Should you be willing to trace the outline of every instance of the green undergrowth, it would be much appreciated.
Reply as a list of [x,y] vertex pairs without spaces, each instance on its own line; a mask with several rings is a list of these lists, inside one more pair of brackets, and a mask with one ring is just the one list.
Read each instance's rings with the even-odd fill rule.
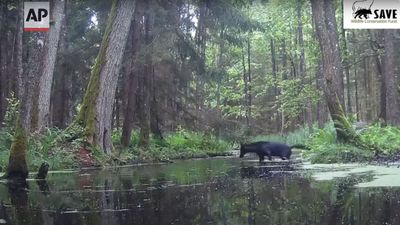
[[166,134],[162,140],[154,138],[152,135],[150,138],[150,143],[148,151],[141,150],[138,146],[139,142],[139,132],[133,132],[130,145],[127,149],[120,146],[121,132],[114,132],[113,137],[114,146],[120,151],[116,153],[118,158],[128,159],[132,159],[136,161],[168,161],[176,159],[180,159],[199,158],[217,156],[223,156],[230,155],[230,151],[232,147],[231,143],[217,138],[212,135],[199,132],[194,132],[181,129],[179,131]]
[[[313,132],[308,141],[307,144],[312,150],[306,153],[312,163],[328,163],[351,162],[368,162],[376,159],[375,149],[369,148],[362,148],[349,144],[339,143],[336,138],[334,127],[332,123],[328,123],[323,129],[318,129]],[[383,126],[380,124],[374,124],[356,131],[357,134],[362,142],[367,146],[376,146],[381,150],[380,155],[382,155],[389,159],[400,153],[400,129],[392,126]]]
[[[185,159],[229,155],[232,145],[228,142],[216,138],[215,136],[198,132],[192,132],[183,130],[166,134],[163,140],[159,140],[152,137],[150,141],[150,148],[147,150],[142,150],[138,147],[139,139],[139,133],[135,131],[132,135],[132,140],[129,148],[122,148],[120,142],[121,132],[115,131],[112,136],[115,149],[111,155],[104,154],[99,149],[87,148],[93,157],[95,162],[99,166],[105,166],[129,164],[141,162],[164,162],[176,159]],[[28,143],[28,149],[26,154],[29,171],[37,171],[43,161],[49,163],[51,170],[56,170],[76,168],[80,166],[77,158],[79,150],[83,144],[82,140],[78,138],[70,138],[69,133],[56,129],[47,129],[43,134],[31,136]],[[5,130],[0,130],[0,171],[4,171],[8,163],[10,146],[13,137],[11,133]],[[60,138],[67,141],[60,141]]]
[[281,135],[277,134],[267,135],[259,135],[255,137],[250,139],[250,142],[263,141],[270,141],[286,143],[289,145],[300,144],[305,144],[308,140],[311,134],[311,130],[308,128],[301,128],[291,132]]
[[[368,162],[376,159],[375,151],[376,149],[365,147],[358,147],[354,144],[340,143],[337,140],[334,125],[332,122],[325,124],[324,128],[320,129],[315,126],[311,129],[307,128],[302,128],[283,135],[260,135],[250,139],[250,142],[261,141],[276,141],[286,143],[290,145],[299,144],[305,144],[312,149],[309,151],[304,151],[304,156],[313,163],[334,163],[357,162]],[[378,123],[361,128],[363,129],[354,130],[365,146],[373,146],[378,148],[382,151],[379,154],[388,160],[400,154],[400,128],[389,126],[384,126]]]
[[[68,147],[64,146],[53,146],[54,141],[59,135],[61,131],[57,129],[47,129],[43,134],[39,135],[35,135],[30,138],[28,142],[28,148],[26,154],[26,160],[30,171],[37,171],[37,170],[43,162],[49,163],[51,169],[54,170],[78,167],[78,163],[75,159],[75,153],[79,147],[79,143],[69,143]],[[8,164],[9,152],[13,136],[9,133],[3,130],[0,134],[0,156],[0,163],[1,167],[0,170],[3,172]]]

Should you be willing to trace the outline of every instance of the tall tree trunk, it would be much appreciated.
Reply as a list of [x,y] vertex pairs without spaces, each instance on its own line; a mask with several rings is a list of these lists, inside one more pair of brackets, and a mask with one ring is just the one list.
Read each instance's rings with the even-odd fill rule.
[[347,105],[346,110],[348,113],[352,113],[352,110],[351,105],[352,107],[351,100],[351,88],[350,71],[349,54],[347,42],[348,42],[347,37],[345,31],[342,26],[342,30],[341,32],[344,45],[344,59],[343,61],[345,68],[346,85],[347,89]]
[[117,129],[115,130],[119,130],[120,128],[120,103],[121,95],[120,90],[118,84],[117,84],[115,97],[114,104],[114,110],[112,119],[115,121],[114,125],[112,125],[112,130]]
[[[19,116],[16,122],[15,129],[10,150],[9,162],[5,176],[9,178],[19,178],[26,179],[28,175],[28,169],[26,161],[26,155],[28,140],[28,134],[30,126],[30,112],[32,104],[33,83],[31,79],[35,78],[32,72],[23,74],[22,46],[23,44],[22,40],[23,20],[22,1],[19,1],[18,19],[19,23],[17,29],[17,36],[16,47],[17,51],[16,58],[16,62],[18,85],[18,91],[17,96],[20,101],[19,110]],[[30,69],[37,69],[32,62],[32,60],[39,55],[32,54],[34,55],[30,55],[29,61]],[[40,48],[44,46],[31,47],[32,53],[40,53]]]
[[44,63],[42,59],[44,54],[46,50],[45,43],[46,38],[44,32],[37,32],[35,33],[29,33],[28,53],[27,56],[28,58],[27,69],[24,73],[24,77],[22,80],[22,84],[19,91],[22,97],[31,99],[26,101],[26,111],[23,115],[22,119],[22,123],[27,132],[34,130],[36,125],[35,121],[37,121],[37,94],[38,82],[39,78],[38,75],[42,73],[43,63]]
[[374,52],[374,58],[377,69],[379,79],[380,87],[380,96],[379,111],[378,116],[382,121],[386,121],[386,90],[385,81],[383,73],[383,69],[381,57],[380,58],[379,52],[382,48],[380,47],[383,42],[382,38],[383,36],[383,30],[379,30],[377,35],[379,38],[374,37],[374,36],[371,30],[368,30],[370,39],[370,46],[371,48]]
[[14,11],[9,9],[10,5],[13,5],[12,1],[7,0],[0,3],[0,14],[2,14],[0,17],[0,22],[3,25],[0,25],[0,123],[1,123],[5,114],[7,107],[7,99],[10,95],[14,88],[15,84],[15,80],[13,75],[16,73],[15,62],[15,58],[16,48],[15,44],[17,36],[18,22],[18,18],[15,23],[13,19],[16,15]]
[[199,3],[199,10],[197,27],[196,32],[196,45],[198,50],[199,56],[197,61],[196,82],[196,106],[197,110],[201,110],[203,107],[203,102],[204,83],[203,79],[205,71],[206,48],[207,33],[206,32],[206,21],[208,14],[208,0],[200,0]]
[[[251,107],[252,109],[252,86],[251,81],[252,83],[251,66],[251,46],[250,33],[248,34],[247,47],[247,55],[248,73],[248,80],[247,78],[248,84],[248,97],[247,95],[248,101],[248,116],[249,120],[251,120],[252,114]],[[251,129],[249,129],[249,134],[250,136]],[[250,122],[249,125],[251,126]],[[250,126],[249,128],[251,128]]]
[[[224,39],[225,33],[225,27],[222,23],[220,30],[219,39],[219,48],[218,57],[216,61],[216,67],[219,68],[219,71],[223,71],[224,67],[224,61],[225,43]],[[223,78],[221,73],[219,73],[217,79],[217,84],[216,97],[217,107],[216,105],[218,117],[217,120],[221,122],[222,117],[221,98],[221,83]],[[215,128],[216,132],[216,136],[219,138],[221,134],[221,125],[220,127],[218,123]]]
[[359,95],[358,80],[357,75],[358,75],[357,71],[357,67],[355,65],[354,69],[355,85],[355,96],[356,110],[357,120],[360,120],[360,108]]
[[386,91],[386,122],[391,125],[400,126],[400,96],[398,88],[399,88],[399,84],[398,80],[396,76],[395,67],[396,69],[395,54],[394,37],[396,30],[384,30],[384,47],[385,51],[384,60],[384,76]]
[[[274,81],[275,84],[277,81],[277,72],[276,55],[274,41],[271,37],[270,41],[271,59],[272,68],[272,73]],[[275,120],[276,118],[275,125],[276,131],[279,131],[280,129],[280,118],[279,111],[277,111],[276,113]],[[274,101],[277,102],[276,100],[279,94],[279,91],[276,84],[273,87]],[[275,107],[279,109],[279,106]]]
[[364,95],[364,109],[361,111],[364,111],[364,119],[365,121],[369,121],[370,120],[371,104],[370,94],[369,73],[370,69],[369,64],[369,57],[364,57],[363,60],[363,75],[364,89],[363,87]]
[[[325,124],[328,120],[328,115],[327,108],[326,104],[325,99],[321,99],[318,101],[316,115],[317,113],[318,126],[319,128],[323,128]],[[318,63],[316,71],[316,77],[315,75],[316,81],[316,86],[320,93],[324,91],[324,84],[323,69],[322,60],[319,60]]]
[[89,83],[83,100],[81,109],[79,113],[76,121],[85,128],[85,134],[87,142],[98,146],[106,153],[111,153],[112,149],[111,133],[112,113],[118,75],[130,26],[135,8],[135,0],[114,0],[105,31],[98,56],[92,71]]
[[44,57],[44,67],[43,72],[40,77],[39,83],[38,108],[38,115],[37,126],[36,126],[39,131],[48,126],[50,121],[50,99],[52,88],[54,69],[56,64],[57,52],[58,49],[61,31],[65,14],[65,0],[54,0],[52,2],[53,6],[51,11],[52,13],[52,18],[54,22],[54,26],[52,26],[48,34],[48,41],[46,49],[46,53]]
[[[282,75],[281,79],[283,80],[287,80],[288,78],[288,67],[287,58],[286,44],[285,40],[283,40],[282,45],[281,57],[282,59]],[[285,131],[286,121],[285,112],[283,108],[281,108],[281,123],[280,134],[283,135]],[[283,93],[284,90],[281,87],[280,93]]]
[[314,18],[317,37],[319,41],[323,66],[323,72],[325,80],[325,84],[324,93],[330,113],[335,125],[338,141],[347,141],[351,138],[345,126],[343,106],[343,91],[342,87],[343,79],[343,73],[339,50],[338,48],[339,44],[334,10],[331,0],[326,0],[322,1],[318,0],[311,0],[312,6],[312,14]]
[[248,76],[246,70],[247,70],[246,68],[245,53],[244,46],[242,46],[242,57],[243,75],[244,89],[243,98],[245,109],[245,115],[247,130],[249,130],[250,126],[250,120],[248,112],[249,105],[248,104]]
[[[74,74],[71,69],[68,65],[67,59],[65,54],[68,50],[69,46],[69,43],[67,39],[67,18],[66,18],[63,25],[62,34],[60,38],[60,51],[62,52],[60,62],[61,60],[62,86],[62,90],[63,90],[61,94],[62,100],[61,122],[60,126],[63,128],[67,127],[71,122],[73,118],[74,111],[73,100],[73,78]],[[69,15],[69,0],[65,0],[66,8],[66,15]]]
[[[358,79],[359,81],[357,74],[358,74],[357,72],[356,59],[354,58],[352,62],[354,66],[354,77],[355,99],[355,111],[357,119],[358,120],[360,120],[360,115],[359,96]],[[356,36],[354,31],[352,31],[352,41],[353,43],[357,43],[357,41]],[[353,55],[356,56],[357,52],[356,53],[356,48],[353,47]]]
[[133,127],[134,115],[137,110],[135,110],[135,106],[137,103],[138,76],[140,72],[138,68],[138,62],[140,47],[140,39],[142,27],[141,22],[141,17],[143,16],[140,1],[137,4],[137,9],[135,12],[134,20],[132,26],[132,39],[129,46],[133,49],[128,49],[128,52],[132,55],[129,58],[130,62],[128,64],[130,68],[127,68],[126,80],[126,84],[124,92],[127,94],[126,99],[126,106],[124,109],[123,115],[124,120],[122,128],[121,144],[125,147],[129,146],[131,139],[131,135]]
[[141,148],[147,150],[149,146],[150,132],[150,119],[151,89],[151,78],[153,71],[153,62],[152,58],[153,50],[152,46],[153,36],[154,14],[151,7],[152,2],[147,1],[146,3],[145,22],[145,42],[147,50],[145,56],[144,73],[142,73],[141,81],[141,88],[140,101],[141,105],[140,114],[140,139],[139,144]]
[[160,118],[159,111],[158,106],[159,108],[159,103],[157,99],[159,99],[158,92],[158,87],[157,89],[158,84],[156,82],[156,78],[154,69],[153,65],[150,79],[150,93],[151,97],[150,102],[150,126],[151,132],[154,136],[157,139],[161,140],[163,139],[162,132],[160,126]]
[[6,63],[5,62],[7,58],[6,56],[7,50],[6,52],[7,47],[6,36],[5,22],[4,22],[7,16],[6,11],[7,13],[7,5],[5,1],[1,1],[0,4],[0,127],[1,129],[3,119],[6,109],[6,96],[7,94],[5,90],[6,80],[7,80],[6,76],[5,67]]
[[[299,71],[300,77],[303,81],[304,86],[307,82],[307,71],[305,61],[305,55],[304,42],[303,31],[302,12],[302,8],[303,0],[297,0],[297,9],[298,31],[298,39],[300,50],[300,56]],[[313,109],[311,100],[307,100],[307,108],[304,112],[305,116],[305,119],[310,130],[312,127],[313,119],[312,117]],[[312,80],[310,76],[308,79],[310,85],[312,84]]]
[[[65,16],[65,18],[62,25],[59,43],[59,49],[57,55],[57,59],[56,70],[55,74],[59,74],[60,79],[55,79],[52,96],[51,97],[51,103],[50,105],[52,117],[50,121],[51,125],[62,129],[66,128],[72,121],[74,112],[72,96],[73,88],[73,80],[75,75],[73,72],[73,68],[68,64],[69,60],[67,57],[67,53],[71,42],[67,40],[67,36],[68,30],[67,31],[68,16]],[[65,15],[69,15],[70,15],[69,10],[69,1],[65,0]]]

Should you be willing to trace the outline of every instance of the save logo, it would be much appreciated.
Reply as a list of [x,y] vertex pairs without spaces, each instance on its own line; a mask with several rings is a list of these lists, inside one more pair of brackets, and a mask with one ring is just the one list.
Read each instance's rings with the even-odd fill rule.
[[49,24],[50,18],[50,11],[49,2],[24,2],[24,31],[47,31],[49,30],[50,22]]
[[368,8],[363,8],[365,7],[364,5],[366,4],[360,4],[362,3],[369,2],[365,0],[354,1],[352,8],[354,15],[355,15],[354,18],[355,19],[357,18],[362,19],[363,16],[366,19],[368,19],[370,14],[372,14],[371,9],[371,7],[374,2],[374,0],[371,1]]
[[400,28],[400,24],[398,20],[398,10],[400,10],[400,0],[343,0],[343,10],[344,8],[343,24],[345,29],[396,29]]

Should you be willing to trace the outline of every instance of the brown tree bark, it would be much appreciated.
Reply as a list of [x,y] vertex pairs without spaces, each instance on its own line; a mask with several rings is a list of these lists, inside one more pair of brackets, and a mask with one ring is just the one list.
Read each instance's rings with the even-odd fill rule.
[[358,77],[357,79],[358,74],[357,67],[354,67],[355,84],[355,103],[356,103],[355,107],[356,105],[357,120],[360,120],[360,107],[359,92]]
[[138,1],[132,26],[132,37],[131,42],[128,46],[132,49],[127,49],[127,53],[131,55],[128,57],[129,62],[127,64],[128,68],[127,69],[125,90],[124,91],[126,94],[126,105],[124,109],[123,115],[124,121],[123,120],[122,130],[121,143],[124,147],[128,147],[131,140],[135,112],[135,107],[137,102],[138,76],[140,72],[138,62],[139,58],[140,44],[140,38],[142,29],[141,20],[142,15],[141,5]]
[[[354,82],[355,96],[355,111],[357,119],[358,120],[360,120],[360,111],[359,96],[358,77],[358,73],[356,64],[356,60],[354,58],[352,62],[354,66]],[[352,33],[352,41],[353,43],[357,43],[357,39],[355,34],[353,30]],[[353,54],[354,56],[357,55],[356,48],[353,48]]]
[[346,79],[347,95],[346,94],[347,100],[347,105],[346,110],[348,113],[352,113],[351,94],[351,85],[350,72],[349,54],[347,42],[348,42],[346,34],[344,29],[343,30],[343,27],[341,32],[344,45],[344,58],[343,62],[345,67],[345,71],[344,69]]
[[135,7],[136,1],[130,0],[114,0],[112,8],[108,19],[106,28],[100,50],[93,68],[90,80],[83,101],[81,109],[77,118],[76,122],[85,128],[86,142],[96,145],[102,149],[105,153],[110,154],[113,148],[111,138],[112,131],[111,128],[113,104],[115,97],[115,92],[117,83],[118,73],[120,68],[121,62]]
[[339,100],[343,110],[345,112],[344,90],[343,69],[339,41],[338,30],[336,20],[334,4],[332,0],[324,0],[324,5],[325,23],[329,37],[329,41],[325,40],[330,43],[329,47],[325,46],[332,51],[331,56],[329,60],[334,64],[332,68],[336,73],[335,82],[337,86],[337,96]]
[[383,68],[381,56],[379,54],[380,50],[382,50],[381,44],[382,46],[383,42],[383,30],[378,31],[376,37],[371,30],[368,30],[370,39],[370,45],[371,49],[375,52],[374,58],[377,69],[379,79],[380,89],[379,88],[380,96],[379,109],[378,116],[382,121],[386,121],[386,90],[385,81],[383,73]]
[[[302,10],[303,0],[297,0],[297,9],[298,31],[298,41],[300,49],[300,53],[299,72],[300,76],[303,81],[303,85],[307,83],[307,70],[305,62],[305,51],[304,44],[303,29],[303,25],[302,16],[303,12]],[[313,118],[313,108],[311,100],[307,100],[306,106],[307,104],[307,107],[305,111],[304,109],[305,119],[310,130],[312,128]],[[311,86],[312,82],[311,76],[309,79],[308,77],[308,82]]]
[[398,88],[399,84],[396,74],[395,67],[396,69],[395,52],[394,37],[396,30],[384,30],[384,45],[385,53],[383,63],[384,61],[384,78],[386,90],[386,122],[391,125],[398,126],[400,125],[400,96]]
[[146,50],[144,68],[144,73],[142,73],[140,88],[140,103],[141,107],[140,112],[140,139],[139,144],[141,148],[146,150],[149,148],[150,130],[150,120],[151,88],[151,78],[153,71],[153,52],[153,48],[152,44],[153,38],[154,13],[151,7],[153,1],[146,1],[146,9],[144,17],[145,19],[145,33],[144,37],[146,46]]
[[[250,33],[247,35],[249,35],[247,41],[247,53],[248,79],[247,78],[248,84],[248,94],[247,98],[248,104],[248,117],[250,121],[252,117],[252,82],[251,63],[251,46]],[[251,128],[251,127],[249,127],[249,134],[250,136]],[[249,125],[251,126],[251,122]]]
[[7,94],[5,90],[6,82],[6,74],[4,68],[6,64],[6,50],[7,44],[5,38],[6,40],[6,35],[5,22],[7,14],[6,15],[7,9],[6,5],[7,5],[5,1],[1,1],[0,4],[0,129],[2,124],[3,119],[6,109],[6,96]]
[[26,161],[26,155],[28,140],[28,134],[30,127],[30,112],[32,105],[32,96],[34,85],[33,79],[35,78],[34,73],[40,65],[35,66],[33,60],[40,55],[40,51],[43,46],[40,45],[40,39],[33,39],[36,43],[31,44],[30,52],[33,53],[29,59],[28,63],[30,71],[27,73],[23,74],[22,46],[23,44],[22,40],[23,20],[22,1],[19,2],[20,9],[17,14],[19,23],[17,29],[16,51],[17,50],[15,63],[16,62],[18,85],[17,96],[20,101],[19,110],[19,116],[16,122],[15,129],[10,150],[9,163],[7,168],[5,177],[12,179],[16,178],[19,179],[26,179],[28,175],[28,169]]
[[48,34],[48,43],[46,43],[46,52],[43,61],[44,61],[43,66],[44,65],[43,71],[40,77],[38,91],[38,116],[36,128],[40,131],[49,125],[50,121],[50,100],[52,88],[53,80],[54,69],[56,64],[57,54],[61,32],[62,27],[65,14],[65,0],[54,0],[51,2],[53,6],[51,11],[52,15],[52,19],[54,22]]
[[196,96],[196,107],[199,112],[203,108],[204,84],[205,63],[206,57],[206,45],[207,35],[206,28],[207,30],[207,25],[206,21],[208,17],[208,0],[200,0],[198,4],[199,11],[198,16],[198,20],[195,39],[197,49],[199,56],[198,54],[196,73],[196,88],[195,92]]
[[160,126],[159,104],[159,103],[157,99],[159,99],[159,95],[158,97],[159,92],[157,86],[158,86],[155,74],[154,66],[153,65],[150,83],[150,87],[151,93],[150,91],[151,96],[150,103],[150,129],[155,138],[162,140],[163,138],[162,132]]
[[247,130],[251,129],[250,128],[250,123],[249,112],[248,91],[248,77],[247,73],[245,57],[244,46],[242,46],[242,61],[243,73],[243,77],[244,87],[243,98],[245,110],[245,115]]
[[[325,124],[328,120],[329,115],[327,114],[329,113],[327,109],[326,103],[324,98],[323,98],[318,101],[317,106],[316,114],[318,122],[318,126],[319,128],[323,128]],[[323,93],[324,89],[324,82],[323,71],[322,60],[319,60],[316,71],[316,77],[315,75],[316,81],[316,87],[319,91],[319,92]]]
[[324,93],[326,102],[335,125],[338,141],[347,141],[351,138],[345,126],[343,106],[343,72],[339,48],[339,44],[334,11],[331,0],[326,0],[322,1],[318,0],[311,0],[312,6],[312,16],[314,17],[316,33],[320,47],[323,66],[323,74],[325,79],[324,86],[325,84]]
[[[270,44],[271,56],[271,60],[272,68],[271,68],[274,81],[275,83],[277,80],[277,71],[276,54],[274,41],[271,37]],[[275,123],[275,127],[276,131],[279,131],[281,122],[280,121],[280,116],[278,110],[276,113],[275,119],[276,119]],[[279,91],[276,85],[274,85],[273,89],[274,99],[275,103],[279,93]],[[278,108],[279,108],[279,106],[275,107]]]
[[[73,100],[72,98],[74,73],[68,64],[68,59],[65,54],[69,48],[69,42],[67,39],[67,17],[66,17],[63,24],[61,38],[60,36],[59,51],[58,55],[60,64],[60,70],[61,80],[59,85],[61,90],[58,93],[61,102],[55,102],[57,98],[52,98],[53,114],[57,113],[56,114],[56,118],[53,118],[53,125],[54,125],[60,128],[64,128],[68,126],[72,122],[74,113]],[[65,14],[69,16],[69,2],[70,1],[66,0],[65,10]]]

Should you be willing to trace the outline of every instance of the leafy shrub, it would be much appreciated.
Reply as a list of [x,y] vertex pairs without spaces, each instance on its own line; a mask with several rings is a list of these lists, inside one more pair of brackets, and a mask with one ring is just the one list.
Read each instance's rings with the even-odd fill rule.
[[336,142],[336,133],[333,122],[329,122],[331,123],[327,123],[323,129],[316,129],[310,136],[310,137],[307,142],[307,145],[314,150],[320,150],[324,148],[329,145],[335,144]]
[[19,102],[17,98],[15,97],[13,93],[11,93],[11,97],[6,99],[7,103],[7,108],[2,125],[2,130],[0,130],[0,151],[7,151],[10,149],[12,138],[14,132],[15,122],[17,118],[18,114],[18,110]]
[[30,170],[36,170],[40,167],[41,163],[45,162],[49,163],[51,169],[55,170],[76,167],[78,166],[78,162],[75,157],[79,144],[74,142],[66,146],[60,145],[55,146],[55,142],[60,138],[60,135],[64,135],[61,130],[55,128],[50,129],[46,129],[43,134],[33,136],[29,139],[28,143],[27,160],[28,166]]
[[[326,124],[325,128],[316,130],[311,136],[307,144],[312,150],[308,152],[306,152],[306,156],[308,156],[312,163],[327,163],[350,162],[360,162],[372,160],[374,158],[374,154],[373,150],[369,149],[361,149],[353,145],[347,144],[342,144],[337,142],[335,128],[332,122]],[[361,136],[362,140],[365,141],[368,137],[363,135],[370,133],[365,130]]]
[[380,124],[374,124],[374,125],[368,127],[368,128],[364,129],[360,136],[363,141],[367,143],[375,145],[381,148],[384,152],[385,153],[390,155],[392,154],[399,153],[400,151],[400,128],[395,127],[391,126],[386,126],[384,127]]
[[13,94],[12,92],[10,97],[6,99],[7,103],[7,109],[4,117],[3,124],[3,130],[11,134],[14,132],[15,122],[17,120],[18,114],[19,103],[18,99],[14,96],[14,92]]

